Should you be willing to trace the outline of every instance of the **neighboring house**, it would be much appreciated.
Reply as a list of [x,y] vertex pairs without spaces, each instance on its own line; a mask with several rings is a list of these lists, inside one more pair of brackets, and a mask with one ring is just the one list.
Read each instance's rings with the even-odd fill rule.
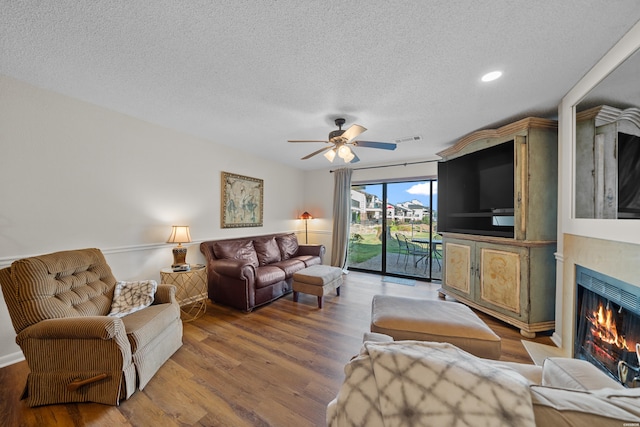
[[382,201],[375,195],[361,191],[352,189],[351,192],[351,200],[352,222],[355,222],[363,224],[370,223],[379,223],[382,218]]

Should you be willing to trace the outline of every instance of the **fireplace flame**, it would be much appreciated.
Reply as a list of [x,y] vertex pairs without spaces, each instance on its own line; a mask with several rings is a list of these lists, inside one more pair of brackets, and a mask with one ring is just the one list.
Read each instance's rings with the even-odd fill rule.
[[626,339],[622,335],[618,334],[613,311],[607,307],[605,308],[600,302],[597,311],[594,311],[589,319],[593,327],[592,327],[591,332],[594,337],[598,337],[601,341],[616,346],[621,349],[630,350],[635,351],[635,344],[628,345]]

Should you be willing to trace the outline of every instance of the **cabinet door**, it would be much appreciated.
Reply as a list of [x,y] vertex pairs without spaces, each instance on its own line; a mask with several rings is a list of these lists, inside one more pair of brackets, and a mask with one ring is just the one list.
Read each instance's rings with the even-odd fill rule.
[[479,288],[477,301],[482,305],[516,318],[523,320],[528,316],[528,281],[528,248],[513,246],[497,245],[485,243],[478,243],[476,251],[479,268]]
[[454,292],[463,294],[468,297],[472,297],[472,257],[475,247],[475,243],[454,239],[444,239],[444,275],[443,286],[447,289],[453,290]]

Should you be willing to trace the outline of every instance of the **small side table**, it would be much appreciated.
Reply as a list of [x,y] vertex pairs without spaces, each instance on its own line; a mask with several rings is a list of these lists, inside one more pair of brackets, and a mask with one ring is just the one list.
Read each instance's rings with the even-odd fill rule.
[[205,266],[199,267],[192,265],[190,271],[175,272],[170,268],[164,268],[160,270],[161,278],[161,283],[175,285],[177,289],[176,292],[176,298],[180,306],[182,321],[187,322],[192,321],[202,316],[206,311],[207,288],[206,271]]

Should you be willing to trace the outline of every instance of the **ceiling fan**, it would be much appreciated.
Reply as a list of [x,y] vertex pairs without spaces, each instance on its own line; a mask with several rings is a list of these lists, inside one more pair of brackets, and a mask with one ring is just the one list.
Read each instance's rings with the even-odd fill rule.
[[392,143],[365,141],[354,141],[355,138],[368,129],[359,125],[354,124],[345,130],[341,130],[346,120],[343,118],[336,118],[335,123],[338,129],[329,133],[328,140],[287,140],[291,143],[297,143],[320,142],[330,144],[300,159],[305,160],[323,152],[325,152],[324,156],[331,162],[335,159],[336,155],[341,158],[347,163],[355,163],[360,160],[353,151],[352,147],[361,147],[382,149],[389,150],[396,150],[396,144]]

